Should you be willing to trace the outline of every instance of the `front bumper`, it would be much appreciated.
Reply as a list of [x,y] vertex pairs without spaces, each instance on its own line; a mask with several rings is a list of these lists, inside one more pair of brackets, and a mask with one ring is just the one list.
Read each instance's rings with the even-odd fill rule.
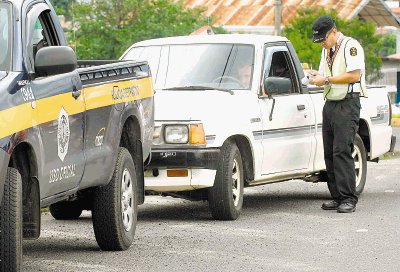
[[195,148],[191,149],[183,149],[178,150],[174,149],[153,149],[151,155],[151,159],[149,165],[146,166],[146,169],[169,169],[186,168],[209,169],[216,170],[217,168],[218,159],[220,152],[219,148]]
[[[145,175],[145,190],[161,192],[166,192],[189,191],[204,188],[212,187],[214,183],[220,150],[219,148],[190,148],[185,149],[152,149],[152,156],[149,165],[146,166]],[[173,177],[168,175],[168,169],[188,169],[188,176]]]
[[169,192],[190,191],[198,189],[208,188],[213,187],[216,173],[216,170],[206,169],[188,169],[188,176],[182,177],[169,177],[166,169],[162,170],[158,170],[156,176],[152,170],[145,170],[145,191],[165,192]]

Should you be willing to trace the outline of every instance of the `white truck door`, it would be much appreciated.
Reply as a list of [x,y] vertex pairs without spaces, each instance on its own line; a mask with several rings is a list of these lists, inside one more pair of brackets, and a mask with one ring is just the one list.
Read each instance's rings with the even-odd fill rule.
[[286,82],[290,82],[289,90],[283,91],[275,90],[271,88],[268,96],[263,89],[259,99],[262,114],[263,130],[258,136],[262,138],[262,144],[264,153],[262,167],[262,175],[274,175],[278,176],[288,174],[291,172],[305,172],[310,166],[313,139],[312,134],[314,115],[312,108],[312,102],[309,95],[300,93],[300,88],[295,69],[286,45],[280,45],[268,46],[265,48],[264,61],[264,78],[287,78]]

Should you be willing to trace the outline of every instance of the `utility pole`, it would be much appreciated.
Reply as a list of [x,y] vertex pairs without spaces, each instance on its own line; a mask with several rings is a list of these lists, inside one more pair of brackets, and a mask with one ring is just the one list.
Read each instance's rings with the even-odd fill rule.
[[281,34],[281,28],[282,10],[282,4],[281,0],[275,0],[275,35],[280,36]]

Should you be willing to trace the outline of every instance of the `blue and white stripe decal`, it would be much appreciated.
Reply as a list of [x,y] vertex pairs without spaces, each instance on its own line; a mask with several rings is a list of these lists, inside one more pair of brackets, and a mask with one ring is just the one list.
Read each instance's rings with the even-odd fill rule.
[[373,125],[384,124],[388,124],[389,122],[389,114],[387,113],[378,113],[375,117],[371,117],[371,122]]
[[378,106],[377,107],[377,115],[373,117],[370,118],[373,125],[384,124],[389,124],[389,105],[380,105]]
[[207,135],[205,136],[206,140],[206,143],[209,144],[213,144],[216,138],[216,135]]
[[309,126],[304,126],[288,128],[278,129],[267,130],[257,131],[253,131],[253,136],[255,140],[268,139],[278,138],[289,137],[296,137],[304,135],[310,135],[313,128],[314,129],[316,128],[313,126],[307,125]]
[[[319,133],[322,133],[322,123],[318,123],[320,124],[317,124],[317,131],[315,132]],[[312,131],[313,129],[313,134],[315,131],[315,126],[313,126]]]

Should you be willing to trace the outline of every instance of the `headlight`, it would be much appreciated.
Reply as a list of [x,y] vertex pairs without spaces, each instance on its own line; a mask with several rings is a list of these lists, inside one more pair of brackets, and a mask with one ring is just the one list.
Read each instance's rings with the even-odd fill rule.
[[188,142],[189,138],[189,129],[187,125],[166,125],[165,127],[164,134],[165,142],[169,144],[183,144]]

